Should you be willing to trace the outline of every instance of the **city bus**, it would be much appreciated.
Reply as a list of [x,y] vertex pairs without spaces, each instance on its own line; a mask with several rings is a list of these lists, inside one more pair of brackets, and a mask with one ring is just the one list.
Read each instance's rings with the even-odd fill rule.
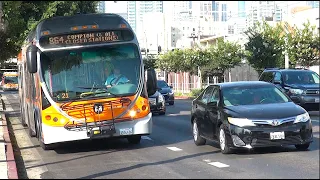
[[1,80],[1,86],[3,90],[3,91],[12,90],[18,90],[18,73],[16,72],[4,72]]
[[29,33],[18,57],[19,81],[19,91],[21,110],[22,124],[28,127],[30,136],[37,137],[43,150],[54,149],[58,143],[87,139],[118,137],[128,138],[129,143],[138,144],[142,135],[152,134],[152,115],[149,104],[148,96],[154,94],[157,90],[155,69],[149,69],[145,71],[136,35],[126,20],[117,14],[79,14],[71,16],[56,17],[45,19],[38,23],[34,30]]

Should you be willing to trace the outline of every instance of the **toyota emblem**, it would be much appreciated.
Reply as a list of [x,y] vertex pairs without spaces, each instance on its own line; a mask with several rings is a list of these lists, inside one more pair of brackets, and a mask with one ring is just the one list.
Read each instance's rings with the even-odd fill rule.
[[272,123],[273,126],[277,126],[281,123],[277,120],[273,120]]

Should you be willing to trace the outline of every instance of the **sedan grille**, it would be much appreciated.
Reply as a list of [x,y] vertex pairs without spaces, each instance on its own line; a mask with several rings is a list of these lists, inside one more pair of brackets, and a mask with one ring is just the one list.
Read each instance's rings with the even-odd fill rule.
[[310,95],[319,95],[320,90],[314,89],[307,89],[305,92],[305,94]]

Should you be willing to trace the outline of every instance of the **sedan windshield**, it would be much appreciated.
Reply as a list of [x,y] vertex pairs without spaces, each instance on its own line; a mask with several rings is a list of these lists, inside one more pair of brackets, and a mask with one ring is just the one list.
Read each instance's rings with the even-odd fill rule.
[[141,64],[139,52],[136,45],[130,44],[125,45],[107,46],[70,50],[43,52],[41,55],[41,66],[44,79],[51,95],[55,101],[61,101],[88,98],[100,96],[109,97],[122,96],[136,93],[140,77],[140,68]]
[[224,89],[222,91],[224,103],[225,106],[229,106],[250,105],[265,104],[280,103],[285,103],[290,101],[285,94],[278,89],[278,88],[271,86],[263,86],[259,87],[235,87]]
[[287,72],[283,72],[284,77],[284,82],[287,84],[319,84],[319,75],[317,73],[309,71],[289,71]]
[[168,87],[168,84],[164,81],[157,81],[157,85],[159,88],[163,88]]

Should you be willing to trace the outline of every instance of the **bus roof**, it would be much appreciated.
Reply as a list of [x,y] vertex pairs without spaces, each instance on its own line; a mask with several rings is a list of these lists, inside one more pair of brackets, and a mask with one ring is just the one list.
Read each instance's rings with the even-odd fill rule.
[[5,72],[4,71],[3,76],[17,76],[19,74],[16,72]]
[[[131,30],[132,30],[131,26],[129,24],[124,18],[119,15],[110,13],[103,13],[99,14],[79,14],[71,16],[61,16],[49,18],[42,21],[38,24],[37,29],[37,35],[36,39],[39,39],[44,31],[48,31],[51,34],[60,34],[74,32],[88,31],[91,26],[95,25],[96,28],[92,30],[98,30],[98,29],[102,30],[111,29],[109,30],[119,29],[122,23],[123,24],[127,26],[125,27]],[[78,29],[73,31],[73,27],[78,27]],[[86,29],[80,29],[84,26],[88,26],[87,27]]]

